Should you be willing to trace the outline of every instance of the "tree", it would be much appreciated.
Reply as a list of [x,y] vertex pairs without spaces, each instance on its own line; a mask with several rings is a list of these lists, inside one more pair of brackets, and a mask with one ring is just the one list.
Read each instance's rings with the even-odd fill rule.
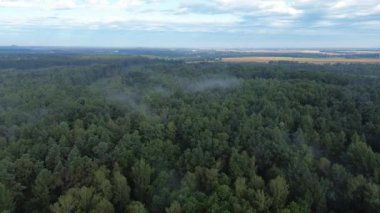
[[233,149],[231,155],[229,159],[229,171],[233,178],[242,177],[247,176],[245,177],[250,177],[254,175],[256,170],[255,163],[255,158],[253,157],[250,158],[246,152],[244,150],[241,154],[235,149]]
[[266,212],[270,208],[272,201],[270,197],[262,190],[257,190],[256,192],[255,190],[254,196],[252,202],[253,205],[255,209],[256,209],[260,212]]
[[110,171],[103,166],[102,165],[94,174],[94,185],[98,190],[101,195],[102,193],[102,196],[109,200],[112,198],[112,187],[111,183],[108,179],[107,177]]
[[[263,64],[185,63],[190,52],[182,51],[148,50],[153,54],[163,55],[170,54],[184,56],[182,60],[150,59],[142,57],[108,56],[84,56],[76,54],[43,54],[3,53],[9,51],[0,49],[0,212],[148,212],[262,212],[378,212],[380,187],[380,105],[380,79],[379,64],[349,64],[315,65],[284,62]],[[207,52],[196,52],[200,57],[213,55],[217,57],[237,53]],[[347,139],[347,135],[353,133],[352,139]]]
[[379,175],[380,167],[380,159],[379,154],[375,154],[371,148],[365,143],[359,140],[355,140],[357,141],[352,142],[348,148],[347,151],[346,157],[353,170],[358,173],[364,174],[368,176],[374,175],[378,176]]
[[180,203],[179,203],[176,201],[175,201],[171,203],[170,207],[166,208],[165,212],[168,213],[182,213],[182,209]]
[[137,161],[133,167],[132,168],[132,176],[134,184],[134,194],[138,200],[143,202],[149,200],[150,186],[151,176],[153,172],[153,171],[149,164],[146,163],[144,159],[140,159],[142,160]]
[[35,176],[35,168],[33,162],[28,158],[22,158],[15,161],[15,174],[16,180],[20,183],[25,186],[28,186]]
[[147,213],[147,212],[144,206],[141,202],[135,201],[134,201],[129,204],[127,210],[128,208],[128,212],[139,213]]
[[171,141],[175,141],[176,133],[176,126],[174,122],[172,121],[168,122],[168,123],[166,127],[166,132],[167,138]]
[[112,182],[113,202],[115,205],[117,211],[124,212],[126,209],[129,202],[130,196],[130,192],[131,190],[128,184],[126,177],[121,174],[119,166],[115,164],[113,169],[112,176]]
[[51,195],[51,191],[54,189],[55,183],[55,178],[53,174],[48,170],[46,169],[42,169],[35,179],[34,184],[32,188],[33,195],[32,204],[33,205],[35,209],[37,209],[42,212],[48,212],[50,203],[50,201],[55,198]]
[[4,184],[0,183],[0,211],[3,212],[11,212],[13,209],[13,197],[12,193],[8,190]]
[[113,205],[106,199],[99,194],[97,194],[94,188],[90,187],[84,187],[80,188],[72,188],[64,195],[59,198],[57,202],[50,207],[51,212],[55,213],[78,212],[114,212]]
[[60,147],[56,144],[55,144],[51,146],[45,159],[45,163],[47,168],[52,171],[53,170],[55,169],[56,165],[60,162],[61,158]]
[[364,198],[364,206],[365,206],[367,211],[370,212],[375,212],[379,210],[380,208],[380,185],[370,182],[368,183],[367,183],[365,187]]
[[244,198],[247,192],[247,190],[246,179],[244,178],[238,177],[235,182],[235,192],[236,196],[240,198]]
[[287,197],[289,193],[289,187],[286,182],[286,181],[283,177],[279,176],[275,177],[277,178],[271,180],[269,183],[269,190],[272,196],[272,203],[275,211],[277,212],[281,210],[284,206],[286,202]]

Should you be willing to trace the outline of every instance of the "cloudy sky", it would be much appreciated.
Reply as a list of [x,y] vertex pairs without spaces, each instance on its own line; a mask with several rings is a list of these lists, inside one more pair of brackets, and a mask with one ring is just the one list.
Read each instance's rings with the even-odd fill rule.
[[0,0],[0,45],[63,46],[143,47],[179,47],[212,48],[301,48],[351,47],[380,48],[380,0]]

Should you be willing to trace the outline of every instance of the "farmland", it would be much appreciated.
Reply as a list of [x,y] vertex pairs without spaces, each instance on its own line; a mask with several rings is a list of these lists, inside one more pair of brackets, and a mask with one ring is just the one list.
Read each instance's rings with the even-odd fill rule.
[[290,57],[229,57],[227,58],[222,58],[223,63],[224,62],[234,62],[238,63],[243,62],[250,62],[267,63],[273,61],[287,61],[303,63],[324,64],[345,63],[380,63],[380,59],[374,58],[312,58]]

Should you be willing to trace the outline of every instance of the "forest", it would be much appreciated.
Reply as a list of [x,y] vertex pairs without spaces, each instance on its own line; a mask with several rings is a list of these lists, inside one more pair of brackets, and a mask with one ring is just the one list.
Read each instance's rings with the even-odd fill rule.
[[213,212],[255,213],[266,212],[296,213],[319,212],[380,212],[380,64],[327,64],[321,65],[284,62],[256,63],[227,63],[219,62],[189,63],[181,59],[116,55],[18,54],[0,55],[0,212],[50,212],[57,213],[80,212],[184,213]]

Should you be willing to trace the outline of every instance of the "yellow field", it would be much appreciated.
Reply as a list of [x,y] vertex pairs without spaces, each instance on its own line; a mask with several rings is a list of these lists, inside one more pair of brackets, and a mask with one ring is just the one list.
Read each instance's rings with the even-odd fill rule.
[[325,64],[338,63],[380,63],[380,59],[370,58],[356,58],[352,59],[344,58],[306,58],[284,57],[235,57],[233,58],[222,58],[223,63],[224,62],[256,62],[267,63],[271,61],[287,61],[303,63]]

